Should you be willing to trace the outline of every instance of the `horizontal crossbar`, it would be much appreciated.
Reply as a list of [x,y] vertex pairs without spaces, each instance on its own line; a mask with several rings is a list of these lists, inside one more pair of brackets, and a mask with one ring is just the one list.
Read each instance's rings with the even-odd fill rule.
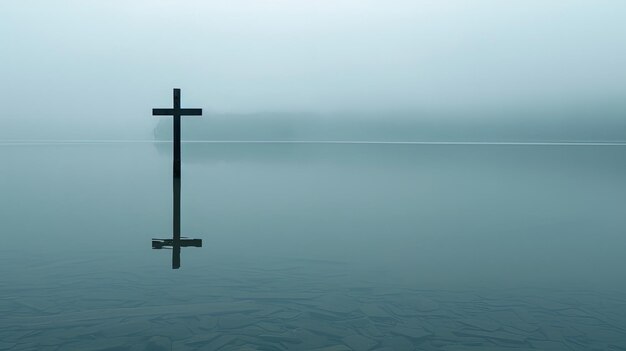
[[202,247],[202,239],[195,239],[181,238],[180,240],[170,239],[152,239],[152,249],[161,249],[165,247],[169,248],[178,245],[181,247]]
[[202,116],[202,109],[194,108],[173,109],[169,108],[156,108],[151,111],[154,116],[176,116],[174,115],[183,116]]

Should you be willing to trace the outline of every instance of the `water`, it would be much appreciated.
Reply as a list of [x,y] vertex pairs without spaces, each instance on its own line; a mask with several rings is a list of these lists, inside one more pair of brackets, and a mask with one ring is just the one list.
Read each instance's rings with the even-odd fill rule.
[[164,143],[0,145],[1,172],[0,177],[0,218],[3,243],[0,250],[0,349],[13,350],[398,350],[500,350],[504,349],[597,350],[626,349],[626,284],[623,277],[626,218],[626,145],[475,145],[188,143],[183,146],[182,234],[204,240],[203,248],[183,248],[181,270],[171,270],[170,250],[151,250],[151,239],[171,236],[171,144]]

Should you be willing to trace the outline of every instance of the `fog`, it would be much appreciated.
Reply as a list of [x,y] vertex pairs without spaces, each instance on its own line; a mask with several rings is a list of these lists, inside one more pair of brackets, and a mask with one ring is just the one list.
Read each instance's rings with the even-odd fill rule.
[[[473,139],[472,128],[488,130],[490,123],[515,126],[482,133],[479,139],[528,139],[525,131],[517,135],[514,130],[577,130],[568,134],[545,132],[540,139],[620,139],[626,83],[626,4],[622,1],[508,1],[486,0],[464,1],[285,1],[108,1],[92,2],[62,0],[0,2],[0,35],[2,47],[0,71],[1,139],[151,139],[158,120],[150,115],[151,108],[171,105],[171,88],[182,88],[183,106],[204,108],[209,130],[212,116],[257,116],[266,129],[282,128],[286,120],[300,130],[298,137],[307,139],[308,124],[318,125],[311,138],[417,139]],[[227,132],[193,137],[212,139],[272,138],[266,134],[251,135],[244,123],[229,125],[225,118]],[[445,121],[444,132],[429,131],[420,126]],[[400,127],[381,135],[379,125],[391,126],[399,120]],[[337,124],[344,125],[345,133],[333,132]],[[405,129],[405,123],[418,127]]]
[[[0,349],[5,350],[434,350],[626,350],[626,282],[623,277],[626,218],[626,20],[626,1],[530,0],[390,0],[164,1],[0,0],[0,224]],[[203,108],[203,118],[184,118],[181,170],[172,161],[172,118],[153,118],[151,108],[172,107],[172,88],[182,88],[182,107]]]

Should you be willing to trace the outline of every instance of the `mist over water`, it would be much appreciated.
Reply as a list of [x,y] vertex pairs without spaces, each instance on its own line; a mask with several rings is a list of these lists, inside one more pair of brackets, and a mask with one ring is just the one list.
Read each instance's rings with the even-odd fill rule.
[[419,139],[459,138],[470,139],[585,138],[623,140],[624,95],[626,78],[626,5],[620,1],[581,2],[563,1],[429,1],[325,0],[306,3],[287,1],[188,1],[182,2],[140,0],[130,4],[117,0],[90,4],[64,0],[53,3],[37,0],[26,2],[5,2],[0,5],[0,33],[6,33],[0,75],[7,84],[0,88],[1,120],[0,139],[151,139],[155,121],[150,108],[170,106],[172,88],[181,88],[183,106],[204,108],[205,116],[253,115],[262,121],[230,124],[225,117],[222,133],[211,131],[203,137],[222,139],[249,135],[259,123],[278,131],[291,124],[305,136],[350,137]]
[[[459,112],[431,111],[409,112],[390,111],[377,114],[372,112],[331,114],[295,113],[209,114],[204,118],[187,118],[182,126],[183,139],[190,141],[334,141],[403,142],[621,142],[626,140],[623,132],[626,128],[625,109],[615,105],[600,105],[590,106],[582,104],[577,108],[531,107]],[[172,140],[172,125],[170,119],[160,118],[155,126],[153,138],[160,141]]]
[[[626,209],[626,1],[455,0],[435,1],[322,0],[309,2],[275,0],[87,2],[36,0],[0,3],[1,84],[0,89],[0,350],[160,351],[165,350],[373,351],[406,350],[626,350],[626,283],[623,279]],[[183,117],[182,235],[203,240],[203,247],[182,247],[181,269],[172,270],[173,250],[152,250],[151,241],[172,236],[172,120],[152,117],[151,108],[171,108],[172,88],[182,88],[182,108],[203,108],[202,118]]]

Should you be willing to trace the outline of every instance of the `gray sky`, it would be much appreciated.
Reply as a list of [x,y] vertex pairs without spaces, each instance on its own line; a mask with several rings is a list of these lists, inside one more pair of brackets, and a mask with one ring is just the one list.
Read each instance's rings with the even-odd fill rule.
[[437,109],[458,112],[503,106],[536,105],[568,105],[582,102],[620,102],[626,98],[626,2],[622,0],[519,0],[438,0],[380,1],[369,0],[265,1],[231,0],[227,1],[121,0],[97,1],[19,1],[0,1],[1,78],[0,95],[2,128],[0,139],[21,139],[34,137],[86,139],[101,136],[113,138],[143,138],[149,136],[155,119],[149,115],[151,107],[167,107],[171,102],[171,87],[183,88],[183,104],[218,113],[250,113],[272,111],[290,111],[339,114],[335,111],[368,111],[385,115],[385,111]]

